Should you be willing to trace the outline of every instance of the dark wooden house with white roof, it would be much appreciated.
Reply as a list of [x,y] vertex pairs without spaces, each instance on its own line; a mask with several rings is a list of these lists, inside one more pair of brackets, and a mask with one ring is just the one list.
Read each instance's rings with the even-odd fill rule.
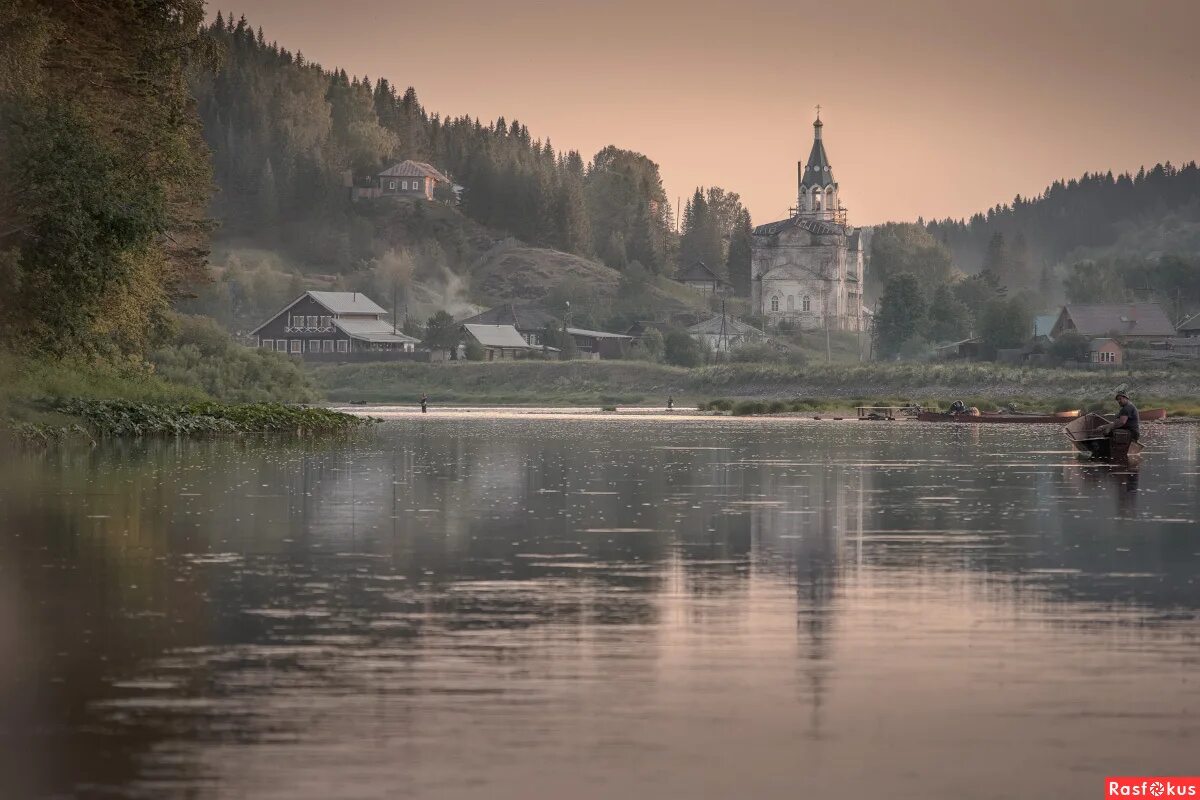
[[401,333],[386,317],[387,312],[363,293],[351,292],[307,291],[250,333],[257,347],[314,360],[376,360],[415,354],[419,340]]
[[675,280],[689,287],[705,292],[715,294],[727,292],[730,287],[725,281],[702,261],[697,261],[690,266],[676,275]]

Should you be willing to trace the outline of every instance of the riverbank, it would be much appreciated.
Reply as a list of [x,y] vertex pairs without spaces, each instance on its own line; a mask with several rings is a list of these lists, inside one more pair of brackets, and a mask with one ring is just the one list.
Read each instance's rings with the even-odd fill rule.
[[1124,384],[1142,407],[1165,407],[1178,414],[1200,415],[1200,371],[1179,369],[1077,370],[1013,367],[991,364],[876,363],[796,367],[758,364],[727,364],[690,369],[633,361],[514,362],[494,363],[414,364],[364,364],[315,367],[312,374],[325,395],[334,402],[415,403],[423,393],[436,403],[465,403],[521,405],[662,406],[671,395],[678,406],[698,406],[715,400],[781,402],[789,404],[789,411],[822,411],[852,408],[857,405],[896,405],[909,403],[944,407],[956,399],[989,410],[1004,405],[1053,410],[1109,406],[1114,388]]

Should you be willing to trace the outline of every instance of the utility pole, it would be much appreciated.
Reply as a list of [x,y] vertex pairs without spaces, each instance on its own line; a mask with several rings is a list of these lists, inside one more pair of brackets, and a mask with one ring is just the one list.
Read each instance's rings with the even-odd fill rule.
[[724,348],[727,355],[729,350],[726,332],[726,301],[724,297],[722,297],[721,304],[721,325],[719,342],[720,342],[718,349]]
[[397,302],[398,287],[394,282],[393,289],[393,306],[392,310],[393,328],[393,335],[397,334],[398,307]]

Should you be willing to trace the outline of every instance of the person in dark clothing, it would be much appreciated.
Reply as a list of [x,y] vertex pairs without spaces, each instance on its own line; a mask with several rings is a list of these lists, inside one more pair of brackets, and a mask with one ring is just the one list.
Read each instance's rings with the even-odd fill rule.
[[1138,411],[1127,395],[1122,392],[1116,395],[1115,399],[1119,406],[1118,417],[1117,421],[1109,425],[1105,426],[1104,433],[1109,436],[1114,430],[1121,429],[1128,430],[1133,441],[1138,441],[1140,437],[1140,423]]
[[428,400],[426,395],[423,393],[420,399],[420,404],[422,413],[427,413],[427,408]]
[[667,402],[667,410],[673,410],[674,401],[673,400],[673,396],[669,396]]

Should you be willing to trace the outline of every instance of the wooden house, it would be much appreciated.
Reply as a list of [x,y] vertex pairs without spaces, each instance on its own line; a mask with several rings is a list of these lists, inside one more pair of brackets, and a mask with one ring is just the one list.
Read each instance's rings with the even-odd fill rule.
[[561,326],[560,320],[553,314],[542,306],[532,303],[521,304],[507,303],[490,309],[460,321],[462,325],[510,326],[517,330],[528,344],[538,346],[542,345],[543,335],[548,325]]
[[387,312],[364,294],[354,292],[307,291],[249,333],[256,347],[314,360],[375,360],[415,353],[419,341],[396,330],[391,322],[386,320]]
[[728,315],[718,315],[690,327],[686,330],[690,336],[713,352],[729,352],[743,345],[765,341],[767,337],[763,331]]
[[483,348],[486,361],[505,360],[526,356],[533,352],[539,352],[544,349],[540,346],[530,344],[512,325],[472,324],[461,325],[462,334],[471,338]]
[[352,199],[388,197],[413,197],[433,200],[438,187],[452,187],[451,179],[429,163],[407,160],[393,165],[358,185],[352,187]]
[[690,266],[676,275],[675,280],[685,285],[706,293],[718,294],[727,292],[730,287],[722,278],[701,261],[697,261]]

